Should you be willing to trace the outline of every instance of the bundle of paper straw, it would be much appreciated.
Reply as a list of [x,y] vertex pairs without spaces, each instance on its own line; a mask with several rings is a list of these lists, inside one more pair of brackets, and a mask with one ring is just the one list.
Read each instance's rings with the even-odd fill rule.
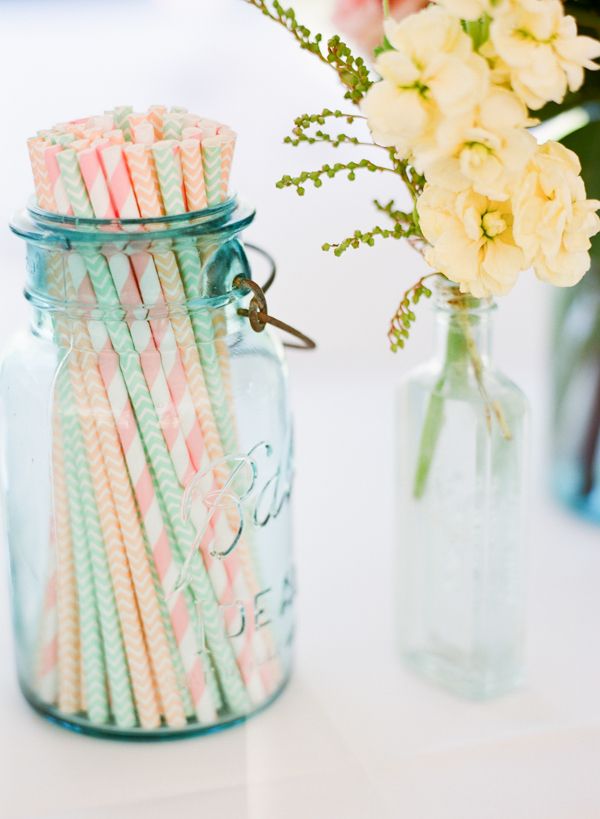
[[[209,496],[231,480],[227,457],[237,451],[236,426],[222,316],[214,320],[209,310],[165,310],[161,317],[150,321],[106,311],[100,318],[69,310],[54,312],[54,334],[63,354],[55,382],[52,462],[53,514],[48,586],[41,620],[35,695],[65,715],[77,715],[95,725],[113,725],[120,730],[211,725],[226,717],[242,715],[269,699],[283,682],[275,637],[269,628],[255,629],[250,618],[241,629],[236,601],[252,599],[261,589],[259,571],[251,545],[245,535],[225,560],[218,559],[238,531],[239,519],[231,507],[215,511],[198,502],[184,515],[186,492],[194,475],[202,493]],[[154,106],[141,115],[125,105],[99,116],[62,123],[28,140],[38,207],[66,215],[100,219],[129,219],[168,216],[211,207],[226,200],[236,135],[229,128],[181,109]],[[105,311],[125,304],[181,305],[200,294],[204,249],[192,241],[103,245],[100,232],[97,245],[47,253],[47,292],[62,303],[96,304]]]

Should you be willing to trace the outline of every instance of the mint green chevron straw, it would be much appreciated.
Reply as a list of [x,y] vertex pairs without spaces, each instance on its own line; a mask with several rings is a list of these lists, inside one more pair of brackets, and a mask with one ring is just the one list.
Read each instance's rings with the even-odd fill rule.
[[64,461],[70,520],[72,532],[73,554],[78,594],[81,654],[83,669],[83,681],[86,708],[91,722],[104,725],[109,719],[109,704],[105,681],[105,660],[99,622],[92,568],[85,525],[85,513],[80,495],[79,478],[75,453],[76,444],[75,440],[77,419],[73,411],[74,403],[67,371],[63,366],[57,375],[56,384]]
[[164,206],[167,215],[183,214],[186,210],[186,205],[183,190],[183,181],[181,163],[175,158],[176,144],[173,140],[163,140],[155,143],[151,146]]
[[67,148],[56,154],[65,190],[73,211],[76,216],[88,218],[94,218],[94,212],[90,203],[80,170],[76,152],[71,148]]

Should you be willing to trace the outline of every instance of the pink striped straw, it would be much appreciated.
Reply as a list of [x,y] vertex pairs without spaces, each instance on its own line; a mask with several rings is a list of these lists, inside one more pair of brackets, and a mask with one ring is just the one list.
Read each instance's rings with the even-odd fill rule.
[[119,218],[125,219],[130,218],[139,218],[140,214],[129,175],[122,146],[117,144],[98,148],[105,177],[114,207]]
[[79,165],[92,207],[97,218],[107,219],[116,217],[116,212],[112,204],[108,188],[105,179],[97,150],[93,147],[84,149],[78,153]]
[[50,524],[50,540],[48,577],[41,616],[40,641],[36,685],[37,693],[44,702],[52,704],[56,703],[58,695],[58,624],[57,601],[57,577],[55,556],[56,548],[54,537],[54,527]]
[[63,150],[62,145],[52,145],[44,149],[44,159],[54,201],[58,212],[67,215],[72,215],[73,212],[67,195],[64,186],[56,155]]

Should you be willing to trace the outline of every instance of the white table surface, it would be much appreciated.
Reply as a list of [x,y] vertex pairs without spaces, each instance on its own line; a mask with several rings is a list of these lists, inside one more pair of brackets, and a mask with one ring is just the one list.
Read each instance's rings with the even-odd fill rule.
[[[535,467],[531,517],[528,675],[523,690],[488,704],[465,703],[414,678],[402,668],[395,652],[393,630],[393,442],[392,397],[398,374],[397,358],[382,367],[295,354],[292,364],[297,431],[297,480],[295,489],[296,547],[299,581],[296,670],[288,690],[269,710],[240,727],[212,735],[165,744],[129,744],[77,736],[45,722],[24,703],[17,689],[10,653],[7,593],[0,594],[0,815],[4,819],[196,819],[397,819],[595,819],[600,816],[600,530],[571,517],[545,497],[541,466]],[[533,404],[536,427],[541,438],[540,407]]]

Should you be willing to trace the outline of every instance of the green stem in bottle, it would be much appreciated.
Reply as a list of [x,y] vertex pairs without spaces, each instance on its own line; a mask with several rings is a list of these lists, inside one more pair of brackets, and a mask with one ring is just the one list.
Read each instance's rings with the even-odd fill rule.
[[433,389],[429,400],[424,423],[421,434],[418,459],[413,488],[413,494],[416,499],[421,498],[424,493],[444,419],[444,399],[442,391],[452,371],[460,361],[465,359],[468,353],[468,348],[463,331],[451,323],[448,332],[448,338],[444,363],[442,372]]
[[454,381],[458,377],[466,378],[470,367],[473,372],[482,400],[488,431],[491,435],[493,419],[495,419],[505,440],[511,440],[512,435],[499,402],[491,400],[485,386],[483,362],[473,334],[470,319],[465,304],[459,302],[457,306],[457,322],[450,321],[446,351],[442,372],[431,393],[422,430],[413,489],[413,494],[416,499],[423,497],[444,420],[444,404],[443,389],[451,376]]

